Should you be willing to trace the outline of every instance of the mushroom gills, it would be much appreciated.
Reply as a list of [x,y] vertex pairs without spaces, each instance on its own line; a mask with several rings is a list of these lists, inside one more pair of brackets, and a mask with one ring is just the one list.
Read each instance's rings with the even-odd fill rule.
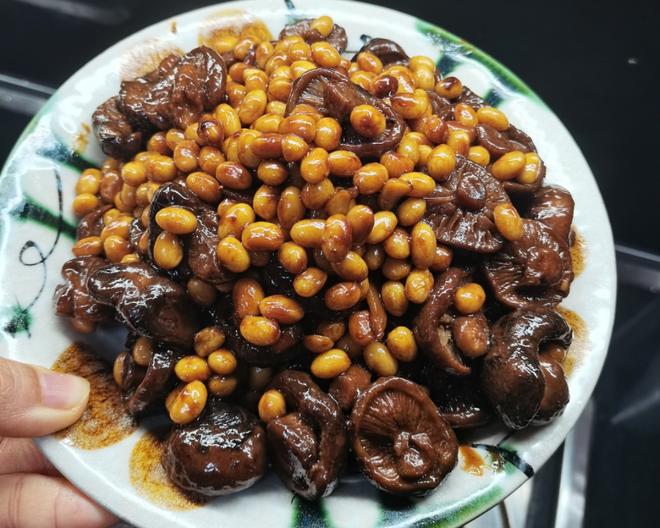
[[385,377],[378,380],[359,396],[351,414],[353,450],[364,474],[375,486],[389,493],[423,496],[439,485],[456,464],[458,445],[454,432],[421,386],[401,377]]

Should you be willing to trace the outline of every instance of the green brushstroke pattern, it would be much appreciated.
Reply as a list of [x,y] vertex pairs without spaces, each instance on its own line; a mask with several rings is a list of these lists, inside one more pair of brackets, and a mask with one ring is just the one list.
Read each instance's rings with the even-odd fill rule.
[[23,308],[19,305],[15,305],[10,308],[10,319],[3,325],[3,331],[9,333],[12,337],[19,333],[26,332],[29,336],[32,323],[32,316],[29,309]]
[[75,239],[76,235],[76,227],[71,224],[31,198],[26,196],[24,201],[9,214],[21,221],[33,221],[52,229],[57,230],[61,225],[63,235],[71,239]]

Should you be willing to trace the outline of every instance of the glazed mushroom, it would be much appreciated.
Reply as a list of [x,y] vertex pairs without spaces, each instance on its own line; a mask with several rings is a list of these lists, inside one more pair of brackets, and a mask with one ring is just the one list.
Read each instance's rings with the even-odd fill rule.
[[315,20],[310,18],[308,19],[302,19],[285,26],[280,33],[279,38],[281,39],[285,37],[298,35],[302,37],[304,41],[310,44],[321,41],[326,41],[336,48],[339,53],[343,53],[346,48],[348,42],[345,29],[341,26],[334,24],[330,33],[325,37],[317,30],[311,27],[312,23]]
[[352,431],[352,448],[364,474],[375,486],[389,493],[400,494],[425,495],[438,486],[455,465],[457,460],[458,443],[454,433],[435,405],[421,386],[401,377],[385,377],[379,379],[358,397],[351,415]]
[[500,250],[503,244],[503,240],[497,229],[493,220],[493,210],[498,204],[511,203],[501,183],[497,180],[483,167],[461,156],[457,156],[456,166],[446,181],[436,187],[434,191],[425,198],[427,203],[427,220],[434,228],[438,242],[462,249],[479,253],[494,253]]
[[[402,139],[406,123],[388,104],[373,96],[350,80],[347,76],[337,70],[329,68],[316,68],[303,73],[294,83],[288,99],[285,115],[289,115],[298,104],[308,104],[318,109],[322,114],[333,117],[339,121],[342,127],[341,149],[350,151],[362,158],[378,158],[385,152],[395,148]],[[382,112],[386,119],[386,129],[382,134],[372,139],[367,139],[360,136],[353,130],[349,119],[351,111],[356,105],[368,104],[375,107]]]
[[335,400],[321,390],[306,373],[286,369],[275,377],[270,387],[281,392],[285,398],[288,415],[271,420],[266,428],[271,457],[271,462],[277,474],[291,491],[308,500],[314,500],[330,494],[337,484],[340,470],[343,466],[346,452],[346,434],[343,414]]
[[523,219],[523,234],[520,240],[509,242],[502,251],[492,256],[483,263],[484,272],[498,301],[512,308],[520,308],[536,305],[554,307],[568,294],[574,277],[569,246],[566,241],[556,235],[551,228],[537,220]]
[[565,189],[559,186],[545,186],[534,193],[529,209],[526,216],[531,219],[537,220],[552,229],[559,238],[569,244],[569,241],[574,210],[574,201],[570,193]]
[[[561,374],[555,369],[545,375],[539,361],[539,346],[548,342],[556,342],[567,348],[572,340],[572,330],[561,316],[552,310],[544,307],[531,307],[518,310],[501,318],[492,328],[493,339],[492,346],[484,359],[481,375],[482,387],[493,408],[507,426],[513,429],[521,429],[530,424],[539,411],[546,392],[546,376],[552,377]],[[553,385],[548,393],[547,408],[554,407],[556,402],[562,399],[554,396],[556,392]],[[547,410],[539,419],[546,419],[548,415]]]
[[265,433],[258,420],[244,409],[236,405],[218,401],[208,404],[211,408],[206,415],[187,425],[173,428],[166,441],[162,464],[169,478],[179,487],[190,492],[211,496],[227,495],[249,488],[262,477],[267,468]]
[[493,415],[488,402],[479,385],[479,378],[475,373],[465,376],[458,377],[449,374],[442,369],[429,364],[424,370],[425,385],[429,388],[431,398],[452,428],[469,428],[483,426],[492,421]]
[[458,268],[450,268],[438,277],[430,294],[420,311],[414,323],[414,335],[421,352],[434,364],[455,375],[468,375],[471,371],[454,343],[451,327],[452,317],[447,313],[453,303],[454,295],[465,276],[465,272]]
[[222,57],[210,48],[201,46],[180,57],[171,54],[160,62],[158,68],[141,77],[122,82],[119,96],[112,97],[100,105],[93,114],[93,126],[103,152],[115,158],[124,160],[128,159],[139,151],[147,134],[155,130],[164,130],[173,126],[184,129],[199,118],[203,112],[211,110],[224,99],[227,73]]
[[155,340],[185,347],[192,346],[194,334],[200,326],[200,315],[195,305],[182,286],[158,274],[152,267],[145,263],[132,263],[130,264],[111,264],[99,268],[89,275],[87,286],[92,297],[96,301],[113,307],[119,319],[135,333]]
[[540,365],[545,384],[544,392],[539,409],[533,420],[533,425],[543,425],[550,422],[563,413],[564,409],[568,403],[570,398],[568,385],[564,371],[560,363],[555,360],[550,358],[545,358],[541,354]]
[[301,352],[299,345],[303,337],[303,330],[300,324],[282,326],[280,336],[277,342],[269,346],[258,346],[248,342],[241,334],[237,326],[227,319],[220,319],[216,322],[225,332],[227,345],[239,359],[253,366],[264,367],[282,364],[292,359]]
[[179,183],[169,183],[160,186],[154,194],[151,202],[149,218],[149,256],[151,261],[155,263],[152,253],[155,241],[162,231],[156,220],[157,212],[166,207],[176,206],[191,211],[197,219],[197,228],[189,235],[184,237],[187,257],[176,269],[160,271],[176,281],[186,280],[192,274],[209,283],[218,286],[225,284],[233,279],[234,275],[220,265],[216,256],[216,249],[219,239],[217,232],[219,220],[215,210],[197,198],[195,194]]
[[56,287],[54,297],[56,315],[71,318],[71,324],[73,328],[80,332],[88,333],[93,331],[98,323],[111,320],[114,314],[113,308],[100,303],[91,296],[87,286],[87,278],[97,270],[107,265],[107,261],[99,257],[78,257],[65,262],[61,272],[64,282]]
[[368,370],[357,364],[353,364],[350,368],[332,380],[329,389],[329,393],[338,403],[344,412],[350,412],[357,398],[371,383],[371,374]]
[[120,91],[121,109],[133,125],[144,130],[163,130],[172,126],[183,129],[200,117],[204,111],[211,110],[224,99],[227,73],[223,58],[210,48],[202,46],[192,50],[181,57],[170,55],[161,61],[157,69],[137,79],[122,82]]
[[173,383],[172,376],[176,362],[184,354],[163,343],[157,343],[153,348],[152,356],[146,368],[136,364],[131,354],[127,354],[124,359],[120,376],[121,381],[120,386],[129,413],[136,415],[142,414],[154,403],[162,400]]
[[409,57],[400,45],[393,41],[385,38],[373,38],[363,45],[357,53],[352,57],[351,61],[355,62],[359,54],[363,52],[368,52],[379,58],[384,66],[387,66],[391,64],[401,64],[408,65]]
[[92,122],[95,134],[104,153],[114,158],[127,160],[140,151],[144,138],[143,132],[134,128],[120,109],[120,99],[117,95],[110,98],[96,108],[92,116]]
[[81,218],[77,228],[76,239],[78,240],[92,236],[100,236],[101,233],[104,226],[103,215],[113,206],[109,205],[98,207]]

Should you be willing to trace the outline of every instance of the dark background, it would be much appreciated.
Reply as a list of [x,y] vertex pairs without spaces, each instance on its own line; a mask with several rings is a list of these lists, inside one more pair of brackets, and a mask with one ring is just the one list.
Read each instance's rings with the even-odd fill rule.
[[[617,321],[611,350],[595,395],[596,417],[590,458],[585,527],[658,526],[660,466],[657,450],[660,443],[660,413],[657,399],[647,397],[660,384],[660,368],[658,364],[660,303],[657,295],[660,279],[660,241],[658,213],[660,209],[660,152],[660,104],[657,97],[660,66],[659,17],[652,1],[599,2],[573,1],[534,2],[473,0],[469,2],[410,0],[374,2],[423,18],[456,33],[491,54],[523,78],[559,116],[580,145],[596,177],[607,206],[618,247],[620,280]],[[44,85],[31,88],[33,95],[47,95],[87,61],[118,40],[147,25],[180,12],[209,4],[203,1],[87,0],[1,0],[2,30],[0,34],[0,96],[3,88],[12,89],[25,80]],[[3,104],[0,98],[0,162],[4,159],[30,117],[31,109],[20,105]],[[636,279],[648,272],[652,275],[651,283]],[[639,257],[631,247],[648,252]]]

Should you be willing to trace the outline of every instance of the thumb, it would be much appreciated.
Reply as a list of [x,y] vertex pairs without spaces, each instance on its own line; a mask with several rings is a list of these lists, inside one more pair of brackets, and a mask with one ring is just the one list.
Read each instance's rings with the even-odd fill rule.
[[0,358],[0,432],[0,436],[11,437],[29,437],[45,435],[61,429],[73,423],[80,417],[86,406],[89,394],[89,384],[87,380],[73,375],[58,373],[39,367]]

